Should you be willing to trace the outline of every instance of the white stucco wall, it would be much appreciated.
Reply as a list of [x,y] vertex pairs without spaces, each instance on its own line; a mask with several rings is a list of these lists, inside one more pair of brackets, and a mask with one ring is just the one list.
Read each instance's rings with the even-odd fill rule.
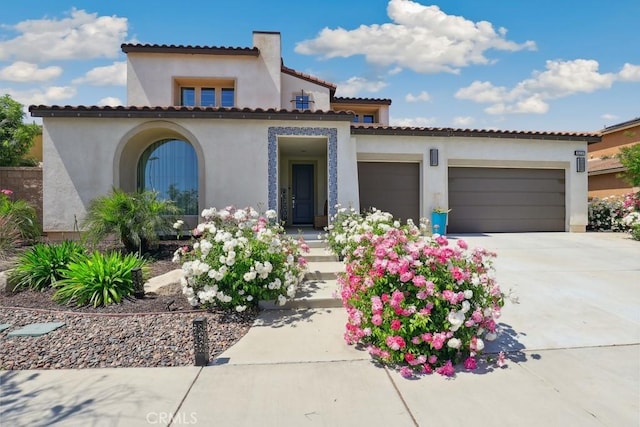
[[[338,181],[340,185],[339,197],[357,200],[357,172],[355,166],[355,145],[350,141],[349,122],[287,121],[220,119],[181,119],[79,118],[44,118],[44,201],[44,228],[46,232],[65,232],[74,230],[74,220],[81,222],[92,199],[106,194],[114,187],[135,192],[135,173],[138,160],[145,148],[155,141],[166,138],[179,138],[189,141],[196,150],[199,166],[199,199],[200,209],[233,205],[240,207],[250,206],[268,208],[268,129],[275,125],[285,128],[324,128],[337,129]],[[323,169],[317,178],[324,181],[322,189],[327,190],[327,159],[318,162],[318,167]]]
[[[421,216],[425,216],[436,206],[448,207],[448,166],[473,167],[508,167],[565,169],[566,181],[566,231],[584,231],[587,223],[587,174],[576,172],[575,150],[586,150],[587,143],[578,141],[469,137],[393,136],[357,135],[358,160],[421,161]],[[439,166],[434,167],[429,166],[429,149],[439,149]]]
[[282,73],[282,91],[281,100],[282,108],[290,110],[295,108],[295,103],[290,101],[295,100],[295,95],[300,93],[303,89],[305,94],[308,94],[313,102],[311,105],[311,110],[319,110],[326,111],[330,110],[330,96],[329,89],[327,88],[299,78],[292,76],[288,74]]

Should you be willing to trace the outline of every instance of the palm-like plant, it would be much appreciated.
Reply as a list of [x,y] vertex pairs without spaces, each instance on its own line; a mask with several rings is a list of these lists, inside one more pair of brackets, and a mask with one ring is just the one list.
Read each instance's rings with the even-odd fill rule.
[[127,252],[131,253],[136,252],[142,254],[146,252],[159,240],[159,235],[172,231],[172,225],[175,221],[175,216],[180,214],[180,209],[170,200],[159,199],[156,192],[147,191],[136,193],[127,193],[119,189],[113,189],[110,194],[95,199],[91,202],[86,216],[83,222],[83,226],[86,230],[88,240],[96,243],[115,233],[119,237]]

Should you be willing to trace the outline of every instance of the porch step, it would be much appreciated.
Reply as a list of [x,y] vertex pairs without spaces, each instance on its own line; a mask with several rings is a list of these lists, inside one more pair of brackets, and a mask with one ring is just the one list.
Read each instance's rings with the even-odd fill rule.
[[310,248],[309,252],[302,255],[308,262],[326,262],[324,261],[334,262],[338,261],[338,257],[328,250],[324,247],[316,247]]
[[344,263],[337,261],[319,261],[313,262],[308,262],[308,271],[305,275],[305,280],[308,281],[329,280],[336,279],[337,273],[344,271]]
[[259,307],[264,310],[310,309],[315,308],[335,308],[342,307],[342,303],[340,297],[340,290],[336,279],[329,279],[325,280],[308,280],[302,283],[297,290],[296,297],[292,300],[287,301],[284,305],[280,306],[276,305],[273,301],[259,301]]

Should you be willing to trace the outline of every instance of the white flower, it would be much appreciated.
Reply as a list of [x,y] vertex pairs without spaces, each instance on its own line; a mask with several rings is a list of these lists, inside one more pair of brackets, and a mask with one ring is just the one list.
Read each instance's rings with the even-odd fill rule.
[[466,313],[470,310],[470,305],[469,301],[465,300],[462,303],[462,308],[459,312]]
[[469,289],[468,289],[464,291],[464,295],[465,299],[471,299],[473,296],[473,291]]
[[278,295],[277,304],[277,305],[281,306],[285,304],[287,300],[286,299],[283,295]]
[[456,349],[460,348],[461,344],[461,340],[457,338],[452,338],[448,340],[447,345],[448,347]]
[[464,313],[461,312],[451,311],[448,316],[447,319],[448,321],[451,325],[450,330],[453,332],[457,331],[464,322],[465,318]]
[[184,225],[184,221],[180,219],[173,224],[173,228],[175,229],[179,229]]
[[235,308],[237,312],[241,312],[245,311],[247,307],[246,306],[238,305],[240,306],[236,306],[236,308]]
[[277,218],[277,212],[274,210],[270,209],[265,212],[265,217],[268,219],[273,219]]
[[478,338],[477,337],[476,344],[476,351],[482,351],[484,348],[484,343],[482,339]]

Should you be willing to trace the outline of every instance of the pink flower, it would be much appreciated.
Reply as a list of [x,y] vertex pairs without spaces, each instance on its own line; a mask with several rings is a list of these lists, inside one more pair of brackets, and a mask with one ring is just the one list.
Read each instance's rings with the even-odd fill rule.
[[383,320],[381,315],[379,314],[374,314],[371,319],[371,321],[374,325],[379,326],[381,325]]
[[402,325],[400,321],[397,319],[393,319],[391,322],[391,329],[396,331],[400,329]]
[[436,355],[430,355],[428,359],[428,363],[432,364],[432,365],[436,363],[438,359]]
[[505,365],[506,364],[505,359],[505,355],[503,351],[500,351],[498,355],[497,364],[498,367],[501,367]]
[[417,287],[421,287],[425,286],[427,282],[424,276],[420,275],[416,276],[415,275],[412,279],[412,283]]
[[464,362],[464,365],[465,369],[469,370],[473,370],[477,368],[477,364],[476,359],[472,357],[468,357]]
[[454,375],[455,371],[451,361],[449,359],[444,365],[438,368],[437,368],[436,372],[444,376],[446,376],[450,377]]
[[4,194],[6,196],[11,196],[14,192],[12,190],[8,189],[2,189],[1,191],[0,189],[0,193]]
[[413,372],[409,367],[405,366],[403,366],[400,370],[400,374],[405,378],[410,378],[413,376]]
[[467,242],[463,240],[459,240],[458,239],[457,244],[461,249],[467,249],[468,247]]
[[399,336],[388,336],[386,339],[386,345],[393,350],[399,350],[405,347],[407,345],[406,344],[403,338]]

